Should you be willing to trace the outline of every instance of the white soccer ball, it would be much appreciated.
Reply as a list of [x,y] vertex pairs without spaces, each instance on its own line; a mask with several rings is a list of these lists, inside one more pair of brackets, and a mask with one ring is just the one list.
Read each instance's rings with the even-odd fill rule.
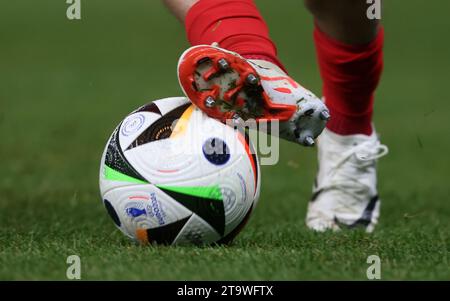
[[102,157],[100,171],[100,189],[103,202],[114,223],[124,234],[137,241],[161,244],[195,244],[228,243],[236,236],[245,224],[258,200],[260,188],[260,170],[257,156],[251,144],[241,132],[209,117],[192,105],[186,98],[177,97],[158,100],[143,106],[126,117],[115,130],[108,142]]

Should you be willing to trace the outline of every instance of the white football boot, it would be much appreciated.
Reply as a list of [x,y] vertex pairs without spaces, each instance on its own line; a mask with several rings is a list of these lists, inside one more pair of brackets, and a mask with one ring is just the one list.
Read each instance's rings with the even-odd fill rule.
[[237,119],[263,121],[280,120],[280,137],[307,146],[314,146],[314,140],[322,131],[330,117],[329,112],[324,103],[312,93],[300,85],[274,64],[267,61],[246,59],[234,52],[229,51],[216,46],[202,45],[189,48],[181,55],[178,65],[178,78],[184,93],[192,102],[209,116],[223,121]]
[[312,197],[309,203],[306,221],[307,226],[315,231],[336,230],[343,228],[350,228],[363,227],[368,232],[372,232],[378,220],[380,207],[380,202],[377,191],[377,184],[376,165],[377,159],[388,153],[388,148],[380,143],[375,131],[369,136],[360,134],[344,136],[336,134],[326,128],[318,140],[318,148],[319,170],[314,184]]

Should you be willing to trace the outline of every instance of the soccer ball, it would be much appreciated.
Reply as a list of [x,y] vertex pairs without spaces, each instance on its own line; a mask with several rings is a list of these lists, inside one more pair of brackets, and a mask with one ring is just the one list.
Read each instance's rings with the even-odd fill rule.
[[260,170],[257,156],[251,144],[243,132],[210,118],[183,97],[176,97],[157,100],[141,107],[126,117],[114,131],[106,146],[102,157],[100,169],[100,191],[105,208],[117,227],[126,235],[134,240],[145,243],[166,244],[196,244],[229,243],[244,226],[257,202],[260,188]]

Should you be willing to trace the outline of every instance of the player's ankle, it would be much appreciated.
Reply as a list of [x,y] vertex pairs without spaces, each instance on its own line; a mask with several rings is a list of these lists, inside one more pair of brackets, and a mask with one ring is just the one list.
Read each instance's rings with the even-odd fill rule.
[[357,116],[353,117],[341,115],[333,112],[331,112],[331,119],[327,124],[326,128],[332,132],[339,135],[353,135],[360,134],[370,136],[373,132],[373,128],[372,123],[371,116]]
[[190,45],[196,45],[211,44],[216,41],[220,47],[237,53],[246,58],[259,59],[272,62],[285,71],[284,67],[278,59],[276,46],[270,37],[267,25],[253,1],[247,0],[236,0],[232,1],[222,0],[214,1],[200,1],[189,10],[185,22],[186,31]]
[[286,73],[286,69],[278,58],[277,54],[277,50],[275,44],[270,40],[261,36],[242,34],[240,35],[233,36],[225,39],[219,43],[219,47],[235,52],[239,54],[243,57],[247,59],[268,61],[276,65]]

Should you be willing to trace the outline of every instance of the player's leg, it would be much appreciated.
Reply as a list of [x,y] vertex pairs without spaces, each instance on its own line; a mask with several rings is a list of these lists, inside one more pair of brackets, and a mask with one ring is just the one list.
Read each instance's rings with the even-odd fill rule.
[[167,6],[174,16],[175,16],[182,22],[184,22],[188,11],[195,3],[199,1],[200,0],[163,0],[164,4]]
[[[181,55],[178,69],[180,83],[186,95],[200,108],[210,116],[223,120],[236,117],[261,119],[281,119],[280,130],[281,137],[307,145],[314,145],[314,140],[322,131],[329,116],[328,110],[320,100],[289,77],[277,56],[277,50],[269,35],[267,25],[252,0],[204,0],[183,2],[179,0],[165,0],[167,5],[179,19],[184,21],[189,42],[194,46]],[[218,42],[218,46],[210,46]]]
[[369,6],[365,0],[343,0],[339,1],[327,0],[305,0],[305,4],[308,9],[313,15],[316,26],[329,37],[342,43],[349,45],[363,45],[369,43],[375,39],[381,27],[378,19],[369,20],[367,16],[367,11]]
[[323,95],[332,117],[319,141],[319,169],[314,189],[314,193],[308,209],[307,225],[315,230],[334,229],[344,226],[355,227],[364,225],[370,232],[377,222],[379,213],[379,202],[376,185],[376,160],[387,152],[387,148],[380,144],[376,135],[372,128],[372,117],[374,93],[380,78],[383,65],[383,31],[378,20],[369,20],[366,13],[368,6],[365,0],[305,0],[305,4],[314,16],[315,24],[314,38],[323,84]]

